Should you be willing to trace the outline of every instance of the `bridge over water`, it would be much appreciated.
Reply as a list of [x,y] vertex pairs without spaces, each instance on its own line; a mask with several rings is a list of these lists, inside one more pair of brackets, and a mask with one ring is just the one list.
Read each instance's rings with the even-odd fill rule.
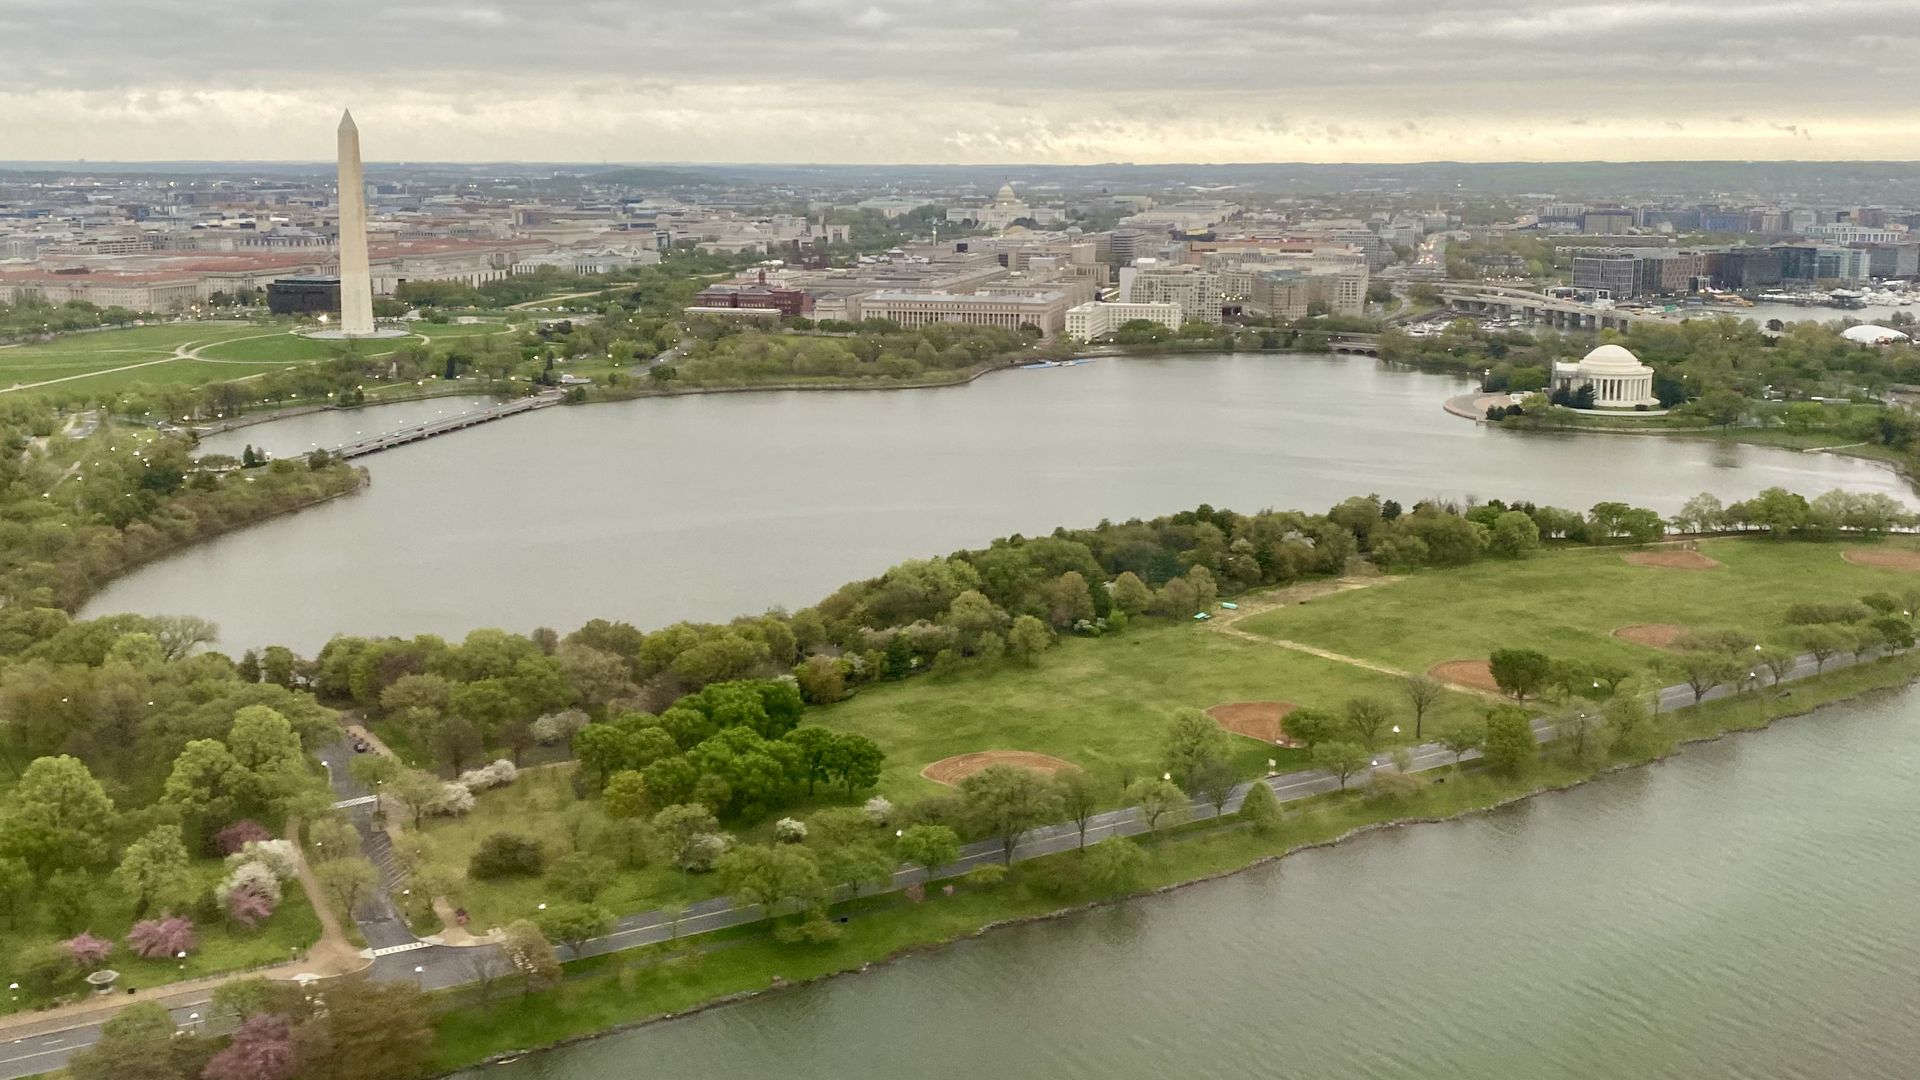
[[327,450],[328,454],[341,459],[352,459],[512,416],[560,404],[565,396],[559,391],[548,391],[534,396],[515,399],[482,409],[387,432]]

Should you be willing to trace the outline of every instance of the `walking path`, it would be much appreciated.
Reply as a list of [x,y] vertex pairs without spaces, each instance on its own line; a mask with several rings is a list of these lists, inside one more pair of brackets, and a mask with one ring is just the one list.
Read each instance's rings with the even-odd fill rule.
[[[1245,641],[1294,651],[1339,663],[1400,678],[1415,677],[1413,673],[1370,660],[1354,657],[1296,641],[1253,633],[1237,625],[1242,619],[1284,607],[1305,603],[1317,598],[1398,580],[1394,577],[1384,575],[1375,577],[1344,577],[1331,582],[1312,582],[1271,591],[1243,602],[1238,610],[1218,614],[1207,624],[1218,631]],[[1506,700],[1503,696],[1481,688],[1446,681],[1447,688],[1466,694],[1502,701]]]
[[[183,1028],[205,1024],[204,1010],[213,988],[242,974],[159,987],[149,995],[117,998],[93,1011],[63,1014],[58,1009],[0,1023],[0,1065],[0,1080],[12,1080],[61,1067],[71,1052],[96,1040],[100,1022],[130,1000],[156,1000],[168,1005]],[[393,913],[383,887],[377,898],[362,905],[355,918],[372,949],[371,978],[412,982],[426,990],[451,988],[475,981],[476,964],[492,956],[490,945],[457,946],[415,937]],[[764,920],[762,909],[717,896],[676,912],[648,911],[622,917],[609,934],[585,942],[577,953],[562,946],[559,951],[567,958],[595,956],[693,937]],[[1283,804],[1342,789],[1340,780],[1324,770],[1309,769],[1238,784],[1219,810],[1205,800],[1195,799],[1188,808],[1189,820],[1204,820],[1237,812],[1253,783],[1266,783]],[[918,884],[957,877],[978,866],[999,863],[1003,852],[998,838],[963,845],[960,859],[929,872],[923,868],[898,869],[886,886],[861,889],[859,895],[880,895]],[[1069,822],[1035,828],[1020,835],[1012,859],[1021,861],[1070,850],[1083,843],[1079,827]],[[1085,829],[1084,843],[1150,832],[1138,807],[1125,807],[1093,816]],[[1810,656],[1800,656],[1782,678],[1774,681],[1762,667],[1747,684],[1711,688],[1698,701],[1719,700],[1745,691],[1811,677],[1823,668]],[[1413,748],[1409,772],[1429,771],[1455,764],[1453,752],[1433,742]],[[1697,703],[1693,690],[1684,684],[1663,688],[1654,696],[1657,713]],[[332,768],[335,794],[350,799],[364,794],[346,768]],[[1395,769],[1382,755],[1344,786],[1365,786],[1378,771]],[[1536,740],[1545,744],[1557,734],[1552,719],[1537,716],[1532,722]],[[1871,651],[1860,656],[1830,658],[1823,667],[1835,670],[1878,657]],[[322,752],[331,761],[348,761],[353,753],[343,740],[337,749]],[[364,839],[372,832],[364,805],[353,810]],[[1476,749],[1457,759],[1471,761],[1482,756]]]

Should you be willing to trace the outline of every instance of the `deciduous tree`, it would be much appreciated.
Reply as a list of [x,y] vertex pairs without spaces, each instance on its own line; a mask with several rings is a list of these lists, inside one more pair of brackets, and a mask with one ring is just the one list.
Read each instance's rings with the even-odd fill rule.
[[1311,754],[1315,765],[1334,775],[1338,779],[1340,788],[1344,790],[1351,777],[1367,769],[1370,764],[1370,756],[1365,748],[1355,743],[1343,742],[1333,742],[1317,745]]
[[1494,650],[1489,659],[1489,670],[1497,686],[1504,692],[1522,702],[1545,686],[1551,674],[1551,661],[1546,655],[1535,650],[1519,648]]
[[1020,835],[1058,813],[1060,802],[1059,791],[1049,778],[1032,770],[1006,765],[992,765],[962,780],[960,787],[968,815],[981,832],[997,837],[1001,842],[1004,862],[1009,864]]

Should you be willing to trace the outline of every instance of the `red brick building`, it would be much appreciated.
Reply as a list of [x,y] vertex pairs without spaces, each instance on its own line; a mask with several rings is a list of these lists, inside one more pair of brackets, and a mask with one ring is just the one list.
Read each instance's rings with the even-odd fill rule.
[[774,287],[761,282],[752,284],[729,283],[712,285],[700,292],[692,301],[692,307],[773,310],[784,318],[810,316],[814,310],[814,297],[804,290]]

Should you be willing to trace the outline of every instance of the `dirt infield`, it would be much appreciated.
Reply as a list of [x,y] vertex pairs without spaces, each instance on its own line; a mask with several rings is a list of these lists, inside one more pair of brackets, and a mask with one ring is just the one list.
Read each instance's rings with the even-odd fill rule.
[[1674,624],[1656,624],[1635,624],[1618,627],[1612,631],[1612,636],[1631,643],[1664,650],[1673,650],[1677,642],[1689,632],[1687,627]]
[[1864,567],[1912,571],[1920,570],[1920,551],[1896,549],[1847,549],[1840,554],[1847,562]]
[[1658,550],[1623,553],[1622,560],[1633,565],[1657,568],[1687,570],[1706,570],[1722,567],[1720,562],[1693,550],[1679,549],[1664,549]]
[[1259,740],[1264,743],[1291,747],[1299,745],[1285,731],[1283,723],[1284,717],[1297,707],[1294,703],[1282,701],[1247,701],[1217,704],[1205,710],[1206,714],[1228,732]]
[[920,774],[926,778],[948,786],[957,785],[960,781],[993,765],[1010,765],[1029,769],[1049,775],[1079,768],[1069,762],[1044,754],[1022,751],[983,751],[948,757],[927,765]]
[[1486,660],[1455,660],[1434,665],[1426,672],[1431,676],[1444,682],[1497,693],[1501,692],[1490,671]]

